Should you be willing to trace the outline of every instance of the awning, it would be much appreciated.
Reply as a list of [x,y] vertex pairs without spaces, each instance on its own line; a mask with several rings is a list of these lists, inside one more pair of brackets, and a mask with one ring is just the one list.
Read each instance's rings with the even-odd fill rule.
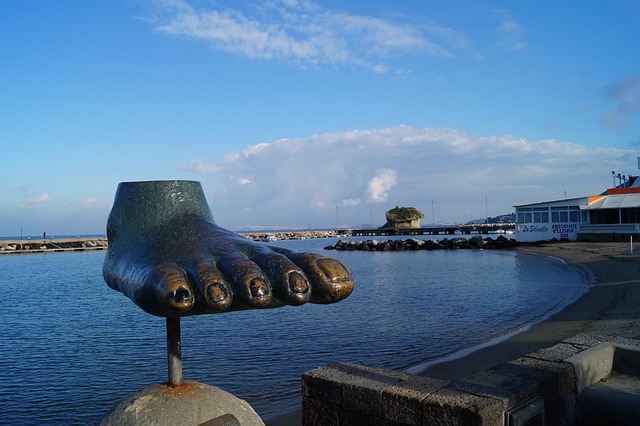
[[625,194],[607,195],[581,208],[581,209],[586,210],[611,209],[630,208],[640,208],[640,194],[636,193],[632,194]]

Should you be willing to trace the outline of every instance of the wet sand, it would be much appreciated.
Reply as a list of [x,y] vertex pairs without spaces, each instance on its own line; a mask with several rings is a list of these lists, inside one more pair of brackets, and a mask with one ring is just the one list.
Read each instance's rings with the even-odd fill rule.
[[[592,273],[595,279],[595,285],[584,295],[561,311],[521,332],[490,346],[483,348],[459,358],[432,365],[416,374],[448,380],[454,380],[510,361],[542,348],[551,346],[578,333],[585,333],[636,338],[640,338],[640,244],[634,245],[632,254],[630,243],[598,243],[572,242],[570,243],[548,243],[537,245],[517,247],[520,251],[558,257]],[[268,426],[301,425],[301,411],[264,420]]]

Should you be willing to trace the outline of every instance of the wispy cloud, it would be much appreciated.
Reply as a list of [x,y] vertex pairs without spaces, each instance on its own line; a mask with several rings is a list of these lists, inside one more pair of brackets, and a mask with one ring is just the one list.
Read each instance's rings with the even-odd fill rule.
[[193,160],[187,164],[182,164],[179,168],[183,170],[192,171],[198,173],[214,173],[220,170],[218,167],[212,164],[208,163],[201,159],[196,159],[198,160]]
[[[392,70],[384,62],[387,57],[419,53],[435,56],[454,56],[445,43],[454,48],[464,44],[464,36],[458,32],[443,26],[433,25],[423,26],[376,17],[351,14],[327,9],[309,1],[278,0],[266,2],[260,6],[255,5],[245,10],[218,7],[213,2],[206,8],[198,8],[183,0],[156,1],[155,15],[151,20],[158,31],[167,34],[195,39],[209,44],[212,48],[247,57],[289,62],[304,66],[334,65],[360,66],[378,74]],[[445,42],[440,44],[429,39],[427,33]]]
[[20,186],[14,188],[12,192],[15,193],[27,193],[31,191],[35,186],[34,184],[30,183],[26,183],[19,185]]
[[108,200],[98,197],[87,197],[82,202],[82,208],[86,210],[89,209],[101,209],[103,210],[111,208],[112,201]]
[[18,202],[14,207],[21,209],[28,209],[37,208],[49,202],[50,198],[48,194],[45,193],[35,197],[30,198],[26,198]]
[[335,219],[335,207],[341,205],[340,216],[344,223],[368,223],[368,204],[373,203],[382,217],[384,211],[397,205],[407,205],[429,210],[434,199],[441,220],[461,221],[484,216],[485,194],[490,196],[490,212],[496,214],[511,213],[513,203],[524,203],[563,198],[566,190],[568,196],[596,195],[610,185],[609,170],[634,170],[637,152],[631,150],[591,148],[578,144],[553,140],[531,140],[507,135],[503,136],[478,137],[453,129],[397,127],[314,135],[307,138],[287,139],[248,147],[242,151],[231,153],[201,169],[214,171],[200,175],[211,201],[215,218],[224,226],[272,223],[329,224]]
[[629,118],[634,114],[640,112],[640,74],[634,75],[619,79],[604,87],[603,92],[605,97],[614,103],[615,107],[604,114],[603,121],[608,128],[612,130],[616,130],[624,126]]
[[509,51],[521,51],[527,49],[527,43],[523,40],[524,36],[524,27],[513,17],[511,12],[505,9],[498,9],[494,11],[495,16],[499,19],[499,23],[495,29],[500,38],[498,45],[503,49]]

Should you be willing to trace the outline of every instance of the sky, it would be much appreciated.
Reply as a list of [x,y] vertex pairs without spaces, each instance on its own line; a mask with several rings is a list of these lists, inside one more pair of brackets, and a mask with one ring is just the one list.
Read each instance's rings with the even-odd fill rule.
[[426,215],[421,223],[460,222],[514,212],[514,205],[599,194],[613,184],[611,172],[637,175],[640,152],[640,0],[495,1],[469,0],[396,1],[374,0],[362,2],[287,0],[245,1],[186,0],[56,1],[20,0],[0,3],[0,236],[84,234],[103,234],[119,181],[187,179],[201,182],[217,223],[228,228],[257,227],[331,228],[385,223],[384,212],[396,206],[416,207]]

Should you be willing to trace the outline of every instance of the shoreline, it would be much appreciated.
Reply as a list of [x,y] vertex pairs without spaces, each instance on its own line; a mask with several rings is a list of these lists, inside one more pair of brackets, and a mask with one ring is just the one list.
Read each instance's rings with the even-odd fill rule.
[[481,348],[467,355],[454,359],[436,363],[424,369],[416,374],[447,380],[455,380],[510,361],[542,348],[551,346],[577,334],[584,333],[634,338],[640,338],[640,305],[636,303],[640,298],[640,255],[629,254],[629,243],[597,243],[571,242],[569,243],[546,243],[534,246],[523,246],[516,249],[521,251],[557,257],[574,266],[588,270],[595,277],[595,282],[585,294],[556,313],[541,321],[493,345]]
[[[514,249],[522,252],[555,257],[583,270],[595,281],[588,291],[576,300],[539,322],[476,347],[468,353],[452,354],[447,358],[429,362],[426,368],[411,368],[412,374],[453,381],[508,362],[540,349],[552,346],[579,333],[633,338],[640,339],[640,255],[640,251],[630,254],[630,243],[586,242],[551,242],[532,245],[521,245]],[[269,418],[264,420],[267,426],[296,426],[301,424],[301,409]]]

